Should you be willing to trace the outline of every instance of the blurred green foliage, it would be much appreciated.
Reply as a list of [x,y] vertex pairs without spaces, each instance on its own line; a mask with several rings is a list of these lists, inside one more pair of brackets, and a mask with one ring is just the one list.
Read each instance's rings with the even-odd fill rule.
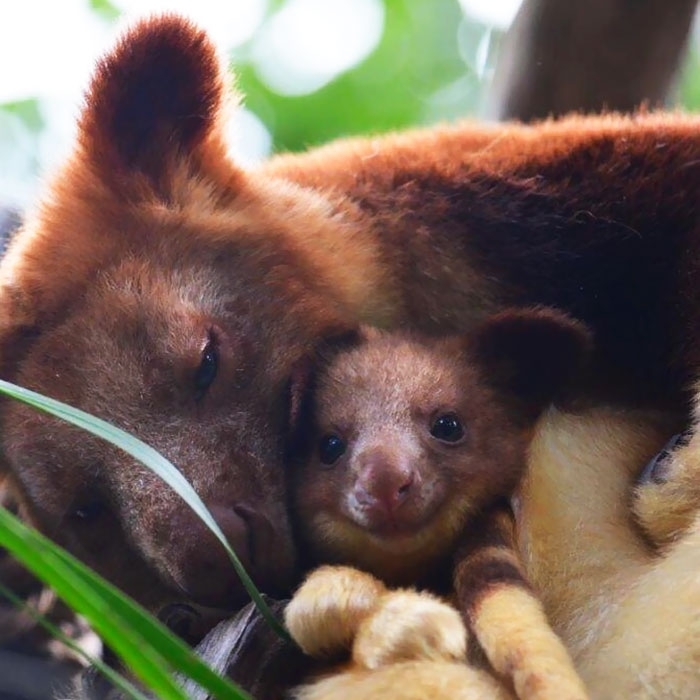
[[89,6],[91,10],[107,21],[113,21],[119,18],[120,14],[120,10],[107,0],[89,0]]
[[679,99],[679,103],[685,108],[692,111],[700,111],[700,53],[697,48],[692,47],[688,54],[685,67],[680,80]]
[[[274,93],[258,76],[253,65],[245,61],[245,48],[233,62],[239,87],[245,98],[245,104],[262,119],[272,134],[275,150],[296,150],[343,135],[378,132],[477,112],[481,95],[481,81],[460,55],[458,44],[458,28],[464,19],[458,3],[453,0],[436,0],[432,2],[409,0],[386,0],[385,5],[385,25],[380,43],[367,59],[316,92],[298,97],[288,97]],[[464,89],[455,93],[451,100],[437,101],[438,92],[463,78]],[[487,31],[487,27],[479,26],[475,37]]]

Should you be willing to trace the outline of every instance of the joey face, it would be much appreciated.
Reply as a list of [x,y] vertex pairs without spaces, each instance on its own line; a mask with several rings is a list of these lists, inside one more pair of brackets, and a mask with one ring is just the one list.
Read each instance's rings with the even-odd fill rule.
[[511,494],[525,466],[527,445],[535,423],[545,406],[562,393],[584,363],[591,343],[588,332],[579,323],[553,309],[510,309],[486,319],[467,336],[436,338],[401,335],[362,328],[339,343],[330,341],[319,349],[320,363],[310,406],[311,420],[293,476],[293,494],[299,528],[314,555],[360,566],[398,584],[426,576],[426,568],[452,550],[473,515]]
[[[356,416],[351,427],[347,420],[340,422],[345,428],[332,428],[318,440],[317,457],[321,469],[345,469],[348,491],[340,503],[341,512],[352,521],[383,538],[399,537],[413,533],[429,523],[435,510],[445,502],[448,477],[442,478],[428,462],[444,462],[457,468],[468,458],[463,444],[466,438],[461,419],[454,410],[443,408],[429,409],[427,405],[414,411],[407,403],[399,416],[388,411],[384,416]],[[373,400],[382,404],[383,397],[375,396]]]
[[470,516],[514,487],[524,463],[527,433],[503,409],[495,392],[484,382],[477,367],[470,365],[461,340],[419,340],[371,332],[371,338],[333,358],[319,373],[313,404],[314,428],[308,443],[308,458],[294,472],[294,497],[298,521],[311,546],[322,555],[370,568],[381,575],[385,566],[393,569],[397,555],[416,563],[428,562],[452,546]]

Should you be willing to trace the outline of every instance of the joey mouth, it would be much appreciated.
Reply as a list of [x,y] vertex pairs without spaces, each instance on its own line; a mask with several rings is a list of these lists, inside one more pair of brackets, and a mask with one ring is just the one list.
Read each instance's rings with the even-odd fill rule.
[[396,542],[417,537],[421,532],[431,530],[438,519],[440,511],[449,508],[448,498],[439,484],[430,479],[426,481],[418,470],[409,470],[405,473],[396,475],[388,484],[373,482],[371,490],[368,484],[359,479],[342,504],[340,510],[355,526],[365,531],[375,540]]
[[430,522],[423,521],[413,524],[399,523],[394,520],[389,521],[367,528],[368,533],[374,541],[396,544],[413,539],[422,529],[430,526]]
[[446,505],[443,500],[432,504],[424,510],[420,511],[414,507],[409,507],[404,510],[400,508],[394,513],[369,513],[363,509],[351,509],[345,512],[345,519],[375,545],[381,547],[388,546],[393,547],[398,546],[402,548],[423,539],[420,535],[432,531],[435,525],[439,519],[437,515],[440,509]]

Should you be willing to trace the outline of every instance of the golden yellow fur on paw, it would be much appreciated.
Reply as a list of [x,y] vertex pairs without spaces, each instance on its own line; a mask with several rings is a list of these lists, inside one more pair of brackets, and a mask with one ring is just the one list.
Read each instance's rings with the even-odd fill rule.
[[471,626],[494,669],[505,677],[511,679],[517,696],[523,700],[586,700],[588,695],[562,642],[550,627],[540,602],[526,590],[508,585],[502,585],[487,591],[475,605],[472,615]]
[[397,591],[385,594],[373,614],[360,623],[353,649],[353,661],[366,668],[371,669],[402,661],[422,660],[461,661],[466,664],[467,632],[458,611],[429,594],[412,591]]
[[353,569],[326,566],[311,574],[290,604],[286,616],[290,632],[305,649],[314,649],[317,655],[328,654],[328,650],[339,650],[341,641],[352,647],[351,660],[341,670],[295,690],[293,696],[298,700],[468,700],[507,700],[513,697],[498,680],[485,671],[470,667],[466,661],[467,632],[458,611],[431,595],[408,590],[388,591],[373,577]]
[[486,672],[468,666],[462,663],[439,661],[408,661],[370,670],[353,668],[297,689],[293,696],[298,700],[511,700],[513,696],[495,679]]
[[379,580],[370,575],[349,567],[333,566],[324,566],[311,573],[299,589],[285,611],[285,622],[291,635],[306,654],[319,658],[335,656],[340,652],[350,649],[361,621],[374,610],[386,588]]

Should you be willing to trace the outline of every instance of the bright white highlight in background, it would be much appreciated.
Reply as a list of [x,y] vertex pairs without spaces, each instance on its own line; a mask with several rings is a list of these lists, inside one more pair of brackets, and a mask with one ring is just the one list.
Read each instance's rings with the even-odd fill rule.
[[123,11],[126,17],[142,16],[155,13],[172,12],[187,16],[207,31],[217,46],[229,50],[250,39],[258,28],[265,15],[268,0],[112,0],[113,5]]
[[240,107],[234,110],[232,117],[229,121],[226,132],[231,156],[237,164],[244,166],[254,165],[270,154],[272,147],[272,136],[264,124],[257,115],[247,109]]
[[[104,20],[89,7],[88,0],[22,0],[18,2],[0,2],[0,104],[37,98],[39,114],[45,125],[37,137],[29,133],[20,119],[14,115],[0,112],[0,205],[16,203],[22,206],[30,202],[38,186],[37,169],[42,173],[49,171],[67,155],[75,135],[75,126],[81,102],[97,59],[112,45],[118,34],[138,17],[168,11],[183,14],[207,30],[218,47],[226,52],[250,39],[265,17],[268,0],[113,0],[113,5],[123,13],[115,24]],[[242,163],[250,163],[268,156],[271,149],[271,136],[260,120],[245,109],[234,116],[232,153]]]
[[[504,30],[508,28],[515,16],[523,0],[459,0],[459,3],[466,14],[485,25],[499,29]],[[571,0],[559,0],[562,2],[567,2]]]
[[359,63],[376,47],[382,36],[384,21],[384,5],[376,0],[289,0],[266,24],[255,44],[253,57],[260,76],[275,92],[287,95],[299,95],[317,91],[340,73]]
[[2,1],[0,8],[0,102],[5,102],[52,95],[78,97],[85,86],[95,58],[104,46],[109,34],[109,26],[89,10],[85,0],[62,0],[56,3],[49,0]]

